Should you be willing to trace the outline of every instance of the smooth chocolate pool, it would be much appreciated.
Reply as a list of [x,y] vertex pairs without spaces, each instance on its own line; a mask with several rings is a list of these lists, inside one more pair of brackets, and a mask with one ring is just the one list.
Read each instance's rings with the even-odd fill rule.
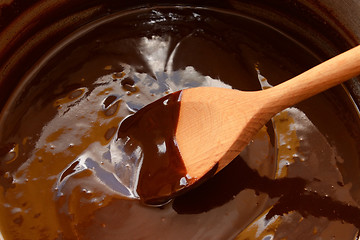
[[200,86],[214,86],[250,90],[257,90],[277,84],[313,66],[321,60],[293,39],[271,27],[252,18],[221,11],[201,8],[159,7],[151,9],[140,9],[112,15],[84,27],[60,43],[29,72],[2,112],[0,122],[0,229],[4,239],[226,239],[356,239],[360,225],[360,205],[359,136],[360,121],[357,110],[343,88],[339,86],[278,114],[263,128],[249,145],[230,165],[201,185],[161,206],[156,207],[143,204],[136,189],[141,168],[141,151],[137,148],[125,150],[118,136],[120,122],[146,105],[172,92],[186,88]]

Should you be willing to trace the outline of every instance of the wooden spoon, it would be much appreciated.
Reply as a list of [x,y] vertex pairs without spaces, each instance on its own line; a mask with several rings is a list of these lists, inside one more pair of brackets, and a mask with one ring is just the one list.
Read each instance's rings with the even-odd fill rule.
[[352,49],[318,65],[311,69],[291,79],[272,88],[260,91],[249,92],[209,87],[202,87],[183,90],[181,96],[179,118],[175,134],[175,138],[188,175],[196,179],[200,179],[218,163],[216,172],[220,171],[240,153],[257,133],[274,115],[282,110],[330,88],[360,74],[360,45]]
[[196,183],[206,175],[208,176],[219,171],[235,158],[245,147],[259,130],[270,120],[272,116],[286,108],[360,74],[360,45],[319,65],[298,76],[272,88],[260,91],[247,92],[235,90],[211,87],[203,87],[187,89],[171,94],[148,105],[123,121],[119,128],[118,139],[122,139],[128,149],[128,152],[133,152],[137,149],[142,149],[141,169],[137,183],[137,193],[143,201],[149,204],[159,204],[165,201],[170,197]]

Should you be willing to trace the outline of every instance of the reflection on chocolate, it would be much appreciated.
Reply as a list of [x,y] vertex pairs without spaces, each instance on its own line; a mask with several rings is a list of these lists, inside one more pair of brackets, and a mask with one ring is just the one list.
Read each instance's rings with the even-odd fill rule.
[[[252,18],[208,9],[159,7],[151,9],[141,9],[108,16],[93,25],[86,26],[73,38],[69,35],[67,45],[59,45],[59,49],[48,62],[36,66],[40,71],[28,76],[18,95],[0,115],[0,230],[5,240],[18,239],[101,239],[105,240],[126,239],[301,239],[356,239],[359,225],[358,214],[360,199],[359,140],[356,136],[360,125],[357,112],[343,89],[337,88],[308,100],[279,114],[263,128],[236,160],[217,174],[190,191],[159,207],[144,205],[139,196],[149,189],[141,180],[152,161],[144,161],[141,149],[135,147],[146,128],[129,128],[124,135],[122,130],[133,114],[148,104],[168,94],[189,87],[212,86],[250,90],[260,90],[266,79],[273,84],[287,79],[319,63],[313,54],[282,33]],[[160,140],[150,152],[156,155],[164,149]],[[350,116],[353,121],[350,129],[342,116]],[[126,145],[125,136],[130,136],[133,146]],[[168,142],[166,150],[175,143]],[[152,143],[157,139],[148,139]]]

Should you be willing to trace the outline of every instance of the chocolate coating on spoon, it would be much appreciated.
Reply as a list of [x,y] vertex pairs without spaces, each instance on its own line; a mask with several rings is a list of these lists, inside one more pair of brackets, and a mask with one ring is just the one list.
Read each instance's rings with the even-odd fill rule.
[[141,151],[140,159],[134,159],[134,161],[141,161],[141,169],[138,179],[137,192],[143,202],[150,204],[159,204],[167,200],[172,195],[191,183],[192,179],[187,177],[187,172],[174,137],[179,114],[181,91],[168,95],[152,103],[141,109],[135,114],[125,119],[121,124],[119,128],[117,141],[121,141],[124,145],[124,151],[131,155],[137,151]]

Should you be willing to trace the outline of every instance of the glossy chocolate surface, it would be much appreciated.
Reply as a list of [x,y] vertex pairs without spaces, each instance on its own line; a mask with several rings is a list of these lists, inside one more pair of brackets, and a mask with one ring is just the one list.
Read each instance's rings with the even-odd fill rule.
[[[357,111],[343,89],[339,87],[310,99],[277,115],[259,133],[244,151],[230,165],[198,187],[175,198],[159,208],[144,205],[140,197],[149,187],[139,188],[139,180],[150,161],[140,162],[143,150],[125,145],[127,135],[135,144],[146,128],[132,127],[123,129],[132,115],[146,105],[168,94],[185,88],[201,86],[216,86],[246,90],[258,90],[283,81],[318,63],[318,59],[295,41],[269,26],[249,17],[206,9],[157,7],[159,8],[137,10],[111,15],[80,30],[58,46],[45,62],[39,63],[37,71],[30,72],[2,113],[0,121],[0,230],[5,239],[246,239],[354,239],[358,233],[360,196],[359,139],[360,122]],[[163,140],[155,143],[161,153]]]
[[187,178],[187,173],[175,140],[175,133],[180,107],[181,91],[168,95],[144,107],[134,114],[128,117],[121,122],[118,132],[116,142],[120,142],[121,147],[125,154],[132,156],[134,162],[140,162],[141,167],[138,174],[136,192],[142,201],[147,204],[160,204],[168,201],[170,197],[191,183],[192,179]]

